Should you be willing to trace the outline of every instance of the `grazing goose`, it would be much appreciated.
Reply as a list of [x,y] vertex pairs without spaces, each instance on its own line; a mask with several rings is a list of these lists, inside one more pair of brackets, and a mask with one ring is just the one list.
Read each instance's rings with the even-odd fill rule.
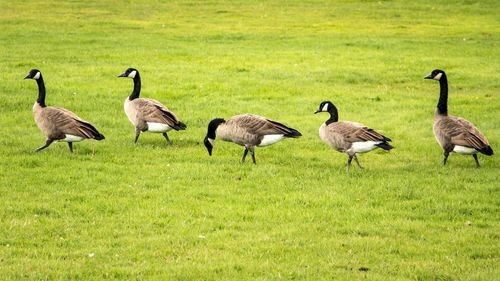
[[349,171],[352,159],[354,159],[361,170],[363,169],[358,160],[356,154],[369,152],[379,147],[385,150],[390,150],[394,147],[387,143],[392,140],[359,123],[347,121],[338,122],[338,111],[334,104],[329,101],[325,101],[320,104],[319,109],[314,113],[326,112],[330,113],[330,118],[320,126],[319,131],[320,138],[327,144],[339,152],[344,152],[348,154],[347,170]]
[[35,152],[41,151],[49,146],[53,141],[63,141],[68,143],[70,154],[73,152],[72,143],[81,141],[85,139],[90,139],[103,140],[105,137],[90,123],[80,118],[72,112],[62,108],[46,106],[45,101],[45,87],[43,77],[40,71],[36,69],[32,69],[24,79],[35,79],[38,85],[38,98],[33,107],[33,113],[35,121],[37,125],[47,138],[45,145],[42,146],[36,149]]
[[447,104],[448,96],[448,86],[447,77],[444,71],[435,68],[432,73],[424,77],[424,79],[433,79],[440,82],[440,95],[435,114],[434,121],[433,131],[437,141],[444,150],[444,158],[443,165],[446,165],[447,159],[451,152],[467,155],[472,155],[478,168],[480,167],[477,155],[478,152],[489,156],[494,154],[486,138],[471,122],[459,117],[448,116]]
[[176,115],[165,106],[156,100],[152,99],[139,98],[141,87],[141,81],[139,71],[133,68],[129,68],[117,77],[125,77],[132,78],[134,82],[134,88],[130,96],[126,98],[124,105],[124,109],[127,116],[136,129],[135,138],[135,143],[137,143],[140,133],[145,132],[162,133],[169,144],[173,144],[166,133],[172,129],[179,131],[179,130],[186,130],[186,125],[177,119]]
[[257,146],[265,146],[273,144],[285,138],[297,138],[301,136],[301,133],[294,129],[277,122],[273,121],[261,116],[249,114],[235,115],[227,121],[221,118],[214,119],[209,123],[207,133],[204,142],[210,156],[212,155],[213,144],[217,136],[223,140],[235,143],[245,147],[244,153],[240,163],[244,162],[248,152],[251,154],[253,163],[256,164],[254,148]]

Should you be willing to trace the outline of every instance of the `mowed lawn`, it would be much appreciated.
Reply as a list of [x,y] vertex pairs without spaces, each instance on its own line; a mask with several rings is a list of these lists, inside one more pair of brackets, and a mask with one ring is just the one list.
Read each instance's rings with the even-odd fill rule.
[[[494,280],[500,277],[500,160],[500,74],[500,1],[217,1],[138,1],[0,1],[0,234],[0,280],[450,280]],[[238,163],[244,150],[236,145],[216,140],[212,158],[202,144],[210,119],[229,116],[254,112],[302,131],[303,137],[256,149],[257,165]],[[479,156],[482,167],[477,170],[471,156],[451,155],[447,166],[442,166],[443,154],[432,133],[433,116],[439,93],[439,82],[422,79],[436,67],[447,71],[449,82],[449,114],[465,117],[478,126],[488,138],[496,154],[491,157]],[[34,80],[22,80],[33,67],[42,70],[47,90],[47,104],[64,107],[93,123],[107,138],[103,141],[76,142],[72,158],[65,143],[56,143],[36,155],[33,151],[46,140],[35,124],[30,111],[38,93]],[[322,100],[330,100],[337,105],[341,120],[359,121],[393,138],[394,151],[377,151],[359,156],[365,171],[353,166],[350,173],[346,172],[347,156],[329,149],[318,137],[318,127],[329,117],[325,113],[313,115]],[[142,79],[142,97],[155,98],[173,110],[189,129],[169,134],[174,144],[170,147],[160,134],[142,134],[137,145],[133,145],[134,129],[123,112],[123,102],[133,89],[132,80],[116,77],[130,66],[139,69]]]

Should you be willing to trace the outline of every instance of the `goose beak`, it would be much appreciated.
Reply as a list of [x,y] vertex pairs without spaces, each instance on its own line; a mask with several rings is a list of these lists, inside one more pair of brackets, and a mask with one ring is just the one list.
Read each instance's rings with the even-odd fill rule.
[[430,75],[424,76],[424,79],[433,79],[432,74],[428,74]]
[[122,77],[127,77],[127,75],[125,71],[124,73],[123,73],[116,77],[119,77],[117,78]]
[[322,111],[318,109],[319,110],[317,110],[313,113],[316,114]]
[[23,78],[23,80],[31,78],[29,76],[29,73],[27,76]]

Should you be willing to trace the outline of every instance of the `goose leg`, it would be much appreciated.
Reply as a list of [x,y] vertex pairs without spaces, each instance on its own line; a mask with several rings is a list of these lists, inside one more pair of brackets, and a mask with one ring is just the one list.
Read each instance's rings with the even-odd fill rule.
[[168,136],[169,135],[165,132],[164,131],[163,135],[167,141],[169,145],[172,145],[172,143]]
[[241,160],[241,163],[244,163],[246,157],[248,153],[248,148],[245,148],[245,150],[243,156]]
[[68,142],[69,149],[70,153],[71,156],[73,152],[72,142]]
[[251,149],[250,147],[250,151],[252,158],[253,164],[256,164],[255,153],[253,146]]
[[363,168],[360,164],[356,155],[353,156],[353,157],[357,164],[360,169],[363,170]]
[[480,168],[480,165],[478,159],[477,154],[473,154],[473,157],[475,161],[477,169],[478,168]]
[[445,151],[444,154],[443,166],[446,165],[447,160],[449,155],[449,152],[447,151]]
[[352,160],[354,155],[349,155],[348,161],[347,164],[347,170],[349,173],[351,162]]
[[48,147],[53,141],[54,140],[48,139],[47,138],[45,145],[42,146],[36,149],[35,152],[38,152]]
[[136,128],[135,135],[135,142],[133,143],[137,144],[139,136],[141,132],[142,131],[138,128]]

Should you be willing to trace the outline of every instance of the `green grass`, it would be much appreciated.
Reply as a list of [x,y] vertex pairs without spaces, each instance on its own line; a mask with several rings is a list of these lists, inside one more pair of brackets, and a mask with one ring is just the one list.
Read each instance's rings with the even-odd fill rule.
[[[3,132],[0,141],[0,280],[471,280],[492,280],[500,276],[499,167],[497,156],[480,158],[482,169],[475,169],[472,157],[452,155],[446,168],[441,165],[442,153],[432,134],[433,115],[439,92],[439,83],[422,78],[436,68],[446,69],[450,83],[450,113],[469,119],[485,133],[497,153],[500,145],[498,68],[500,64],[500,5],[498,1],[282,1],[207,1],[201,2],[123,1],[1,1],[0,26],[0,124]],[[211,159],[202,144],[209,120],[248,112],[263,115],[301,130],[303,137],[256,150],[258,165],[239,164],[243,149],[233,144],[217,141]],[[37,94],[35,81],[22,79],[32,67],[42,69],[47,86],[47,104],[65,107],[97,125],[107,140],[76,143],[74,156],[70,159],[67,146],[60,142],[37,154],[32,151],[45,142],[30,113]],[[361,122],[383,132],[394,140],[395,149],[389,153],[378,151],[360,156],[364,172],[354,167],[348,175],[345,170],[347,157],[328,148],[318,137],[318,126],[328,118],[325,114],[312,115],[322,100],[331,100],[339,107],[340,119]],[[132,81],[115,77],[129,67],[139,68],[143,81],[142,96],[161,100],[188,125],[188,130],[169,134],[175,145],[169,147],[160,134],[142,134],[138,145],[133,144],[134,130],[123,112],[123,102],[132,89]]]

